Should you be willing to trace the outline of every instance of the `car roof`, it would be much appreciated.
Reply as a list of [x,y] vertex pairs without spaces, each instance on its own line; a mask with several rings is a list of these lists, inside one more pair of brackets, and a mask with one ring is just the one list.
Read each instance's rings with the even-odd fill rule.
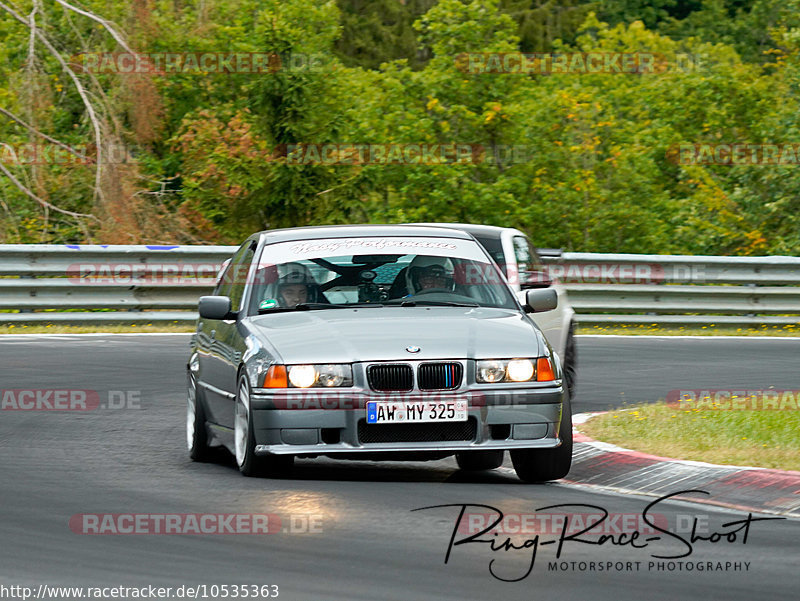
[[[524,232],[518,229],[507,227],[475,224],[455,223],[419,223],[410,225],[419,225],[449,228],[456,228],[472,235],[479,240],[482,238],[497,239],[501,238],[502,232],[509,231],[514,235],[519,235],[527,237]],[[539,257],[552,258],[557,258],[562,257],[563,253],[562,249],[558,248],[547,248],[535,247],[535,252]]]
[[336,238],[380,236],[440,237],[462,239],[472,239],[470,235],[460,229],[428,226],[390,225],[377,225],[365,224],[358,225],[313,226],[270,230],[266,230],[259,233],[268,244],[297,240],[305,240],[323,238]]
[[511,231],[521,234],[523,233],[515,228],[477,224],[459,223],[434,223],[423,223],[407,224],[410,226],[420,226],[444,228],[454,228],[468,233],[477,236],[500,238],[503,231]]

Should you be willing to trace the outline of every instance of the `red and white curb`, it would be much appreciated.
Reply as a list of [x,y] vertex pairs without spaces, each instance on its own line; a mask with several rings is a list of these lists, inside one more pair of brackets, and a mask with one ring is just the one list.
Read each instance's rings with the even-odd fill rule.
[[[678,460],[635,451],[592,439],[576,430],[574,432],[574,447],[572,468],[564,483],[600,488],[616,492],[660,496],[683,490],[706,490],[709,495],[691,494],[674,497],[685,501],[715,505],[740,510],[800,517],[800,472],[741,466],[718,465],[695,461]],[[599,413],[581,413],[573,416],[573,426],[578,426]]]

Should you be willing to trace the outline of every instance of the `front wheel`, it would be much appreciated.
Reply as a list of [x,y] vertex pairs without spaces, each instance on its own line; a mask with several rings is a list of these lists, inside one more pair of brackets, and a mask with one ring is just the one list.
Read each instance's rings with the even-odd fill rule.
[[552,449],[519,449],[510,451],[512,463],[519,478],[526,482],[543,482],[563,478],[569,473],[571,465],[573,443],[571,406],[569,393],[565,390],[562,407],[562,416],[559,431],[559,437],[562,442],[560,446]]
[[565,354],[563,364],[564,379],[569,393],[570,399],[575,398],[577,378],[577,352],[574,334],[574,324],[570,324],[565,347]]
[[198,396],[197,383],[195,375],[189,371],[187,386],[187,404],[186,425],[187,445],[190,457],[193,461],[203,461],[207,459],[209,454],[208,434],[206,428],[206,419],[203,405]]
[[291,470],[293,463],[294,457],[290,455],[266,456],[256,456],[255,451],[256,445],[253,424],[253,417],[250,408],[250,389],[246,378],[243,374],[239,380],[239,384],[235,402],[234,433],[235,458],[240,471],[244,476],[262,476],[275,477],[287,475]]

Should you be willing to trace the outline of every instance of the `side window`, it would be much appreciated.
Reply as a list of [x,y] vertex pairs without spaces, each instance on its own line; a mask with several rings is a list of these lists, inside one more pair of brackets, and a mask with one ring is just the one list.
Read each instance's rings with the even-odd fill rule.
[[[220,278],[214,291],[214,295],[227,296],[231,297],[232,302],[231,306],[234,311],[238,309],[238,304],[241,300],[241,295],[239,292],[243,292],[243,287],[252,258],[254,254],[255,242],[249,240],[237,250],[229,261]],[[238,299],[233,297],[238,293]]]
[[514,236],[513,241],[514,251],[519,271],[524,272],[539,271],[544,270],[535,251],[531,248],[527,238],[520,236]]
[[228,282],[230,266],[233,259],[227,258],[223,264],[218,274],[216,285],[213,292],[213,295],[221,295],[225,296],[229,293],[230,287]]
[[249,270],[254,258],[257,245],[257,241],[251,241],[244,249],[240,256],[234,258],[231,263],[233,267],[233,276],[230,291],[231,304],[232,310],[236,311],[240,309],[241,302],[245,292]]
[[505,275],[508,275],[507,267],[505,257],[502,246],[502,242],[500,238],[476,237],[476,238],[495,262],[500,266]]

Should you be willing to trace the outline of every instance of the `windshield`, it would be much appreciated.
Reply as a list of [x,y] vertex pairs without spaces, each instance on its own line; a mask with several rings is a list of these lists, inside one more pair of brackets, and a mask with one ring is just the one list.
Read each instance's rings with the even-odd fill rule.
[[517,309],[517,304],[497,268],[473,240],[413,237],[365,237],[349,239],[323,239],[280,243],[264,246],[253,279],[253,287],[249,303],[249,314],[291,310],[316,310],[358,306],[375,307],[391,305],[410,306],[475,306]]

